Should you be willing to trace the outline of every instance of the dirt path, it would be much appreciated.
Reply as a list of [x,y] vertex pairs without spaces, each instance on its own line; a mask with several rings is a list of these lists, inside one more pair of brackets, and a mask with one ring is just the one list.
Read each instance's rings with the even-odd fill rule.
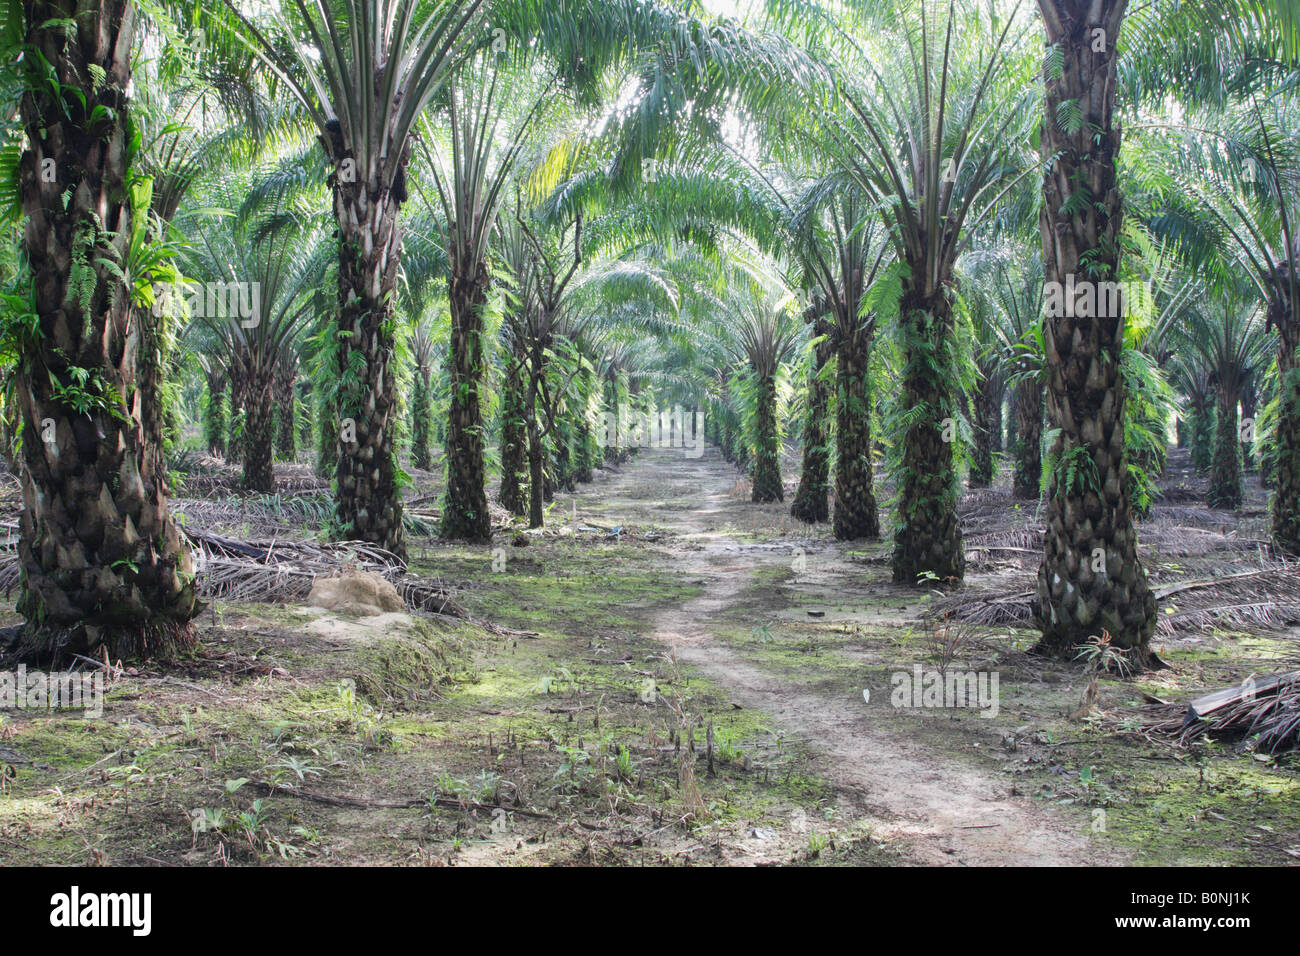
[[[1113,862],[1112,854],[1090,843],[1077,822],[1007,793],[1008,782],[938,752],[872,719],[881,706],[867,707],[862,699],[804,691],[746,658],[712,634],[711,619],[743,605],[751,577],[745,566],[788,561],[792,546],[800,541],[801,530],[788,524],[783,508],[753,506],[735,492],[736,473],[711,451],[700,459],[688,459],[678,451],[646,451],[593,492],[608,516],[624,515],[627,522],[653,523],[674,530],[674,567],[703,582],[703,594],[680,606],[660,612],[654,620],[654,638],[674,650],[677,657],[725,688],[739,704],[765,712],[787,734],[797,738],[818,756],[822,772],[881,836],[905,844],[908,858],[919,864],[1002,865],[1073,865]],[[775,528],[790,528],[791,546],[748,544],[738,538],[737,529]],[[819,562],[843,560],[844,546],[818,541]],[[856,595],[840,586],[842,599],[852,600]]]

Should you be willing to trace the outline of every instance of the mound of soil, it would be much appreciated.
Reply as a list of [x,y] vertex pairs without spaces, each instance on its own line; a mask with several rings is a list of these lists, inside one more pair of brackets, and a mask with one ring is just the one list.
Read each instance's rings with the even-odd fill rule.
[[393,585],[379,575],[371,572],[351,572],[338,577],[316,579],[306,603],[311,606],[320,607],[332,611],[361,615],[372,615],[405,610],[405,604]]

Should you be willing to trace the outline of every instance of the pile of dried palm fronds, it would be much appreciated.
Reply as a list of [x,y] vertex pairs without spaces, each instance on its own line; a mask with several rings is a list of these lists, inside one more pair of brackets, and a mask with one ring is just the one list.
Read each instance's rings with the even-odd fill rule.
[[[1202,579],[1173,583],[1153,589],[1162,610],[1157,625],[1157,633],[1168,636],[1187,630],[1202,630],[1212,627],[1276,627],[1300,622],[1300,564],[1279,560],[1265,562],[1263,566]],[[1036,591],[1030,586],[981,593],[965,590],[945,599],[934,606],[935,614],[945,614],[955,621],[991,626],[1031,624]]]
[[[208,528],[233,530],[248,526],[279,533],[316,531],[326,527],[333,519],[335,512],[333,499],[329,494],[277,495],[262,495],[208,499],[175,498],[169,503],[173,511],[184,516],[187,521]],[[438,534],[439,512],[406,508],[403,512],[403,524],[406,534],[415,537],[434,537]]]
[[1162,519],[1142,524],[1139,529],[1139,545],[1143,552],[1143,560],[1150,560],[1149,552],[1154,552],[1163,557],[1177,557],[1198,556],[1214,553],[1268,554],[1273,548],[1269,539],[1239,533],[1236,529],[1207,528]]
[[[305,600],[317,578],[334,576],[350,570],[378,573],[393,584],[409,608],[463,618],[469,615],[454,599],[450,588],[438,581],[413,578],[405,574],[406,565],[392,553],[363,542],[320,543],[284,540],[246,541],[188,528],[185,532],[194,549],[196,582],[200,596],[238,602],[289,602]],[[0,559],[0,589],[7,595],[19,582],[20,575],[14,535]],[[0,552],[5,550],[5,539],[0,536]]]
[[[176,493],[188,496],[204,496],[214,494],[239,494],[242,490],[243,473],[241,468],[222,459],[191,450],[186,450],[173,457],[169,463],[169,474]],[[295,463],[278,463],[273,467],[277,492],[284,494],[328,494],[330,490],[329,480],[315,474],[309,466]]]
[[[1223,522],[1215,522],[1202,510],[1190,521],[1186,515],[1172,515],[1165,513],[1139,526],[1139,543],[1144,560],[1150,560],[1156,555],[1167,557],[1199,556],[1214,553],[1269,554],[1273,548],[1269,538],[1245,534]],[[963,523],[963,535],[968,561],[973,559],[978,563],[986,552],[996,558],[999,553],[1024,552],[1042,557],[1045,530],[1041,527],[1031,526],[1027,516],[1023,524],[1006,527],[1005,515],[1001,522],[981,520],[986,516],[976,515],[969,521],[974,527]]]
[[448,588],[439,582],[411,578],[405,574],[405,564],[390,552],[363,542],[312,543],[297,541],[244,541],[188,528],[186,533],[195,548],[196,578],[201,596],[248,602],[299,601],[308,595],[316,578],[333,576],[348,570],[375,572],[392,582],[409,607],[459,617],[467,617],[466,612],[454,601]]
[[1243,748],[1275,754],[1300,748],[1300,670],[1257,679],[1251,678],[1239,685],[1197,698],[1184,710],[1181,705],[1171,704],[1146,709],[1155,720],[1149,725],[1149,731],[1176,738],[1183,743],[1205,736],[1240,739]]
[[1267,561],[1263,566],[1228,574],[1220,573],[1211,578],[1170,584],[1154,589],[1162,611],[1156,633],[1171,635],[1179,631],[1204,630],[1209,628],[1276,627],[1300,622],[1300,563],[1283,561]]

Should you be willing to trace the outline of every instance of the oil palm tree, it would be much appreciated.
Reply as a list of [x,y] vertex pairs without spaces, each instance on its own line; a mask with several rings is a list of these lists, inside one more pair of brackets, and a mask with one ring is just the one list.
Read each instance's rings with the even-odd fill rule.
[[[930,3],[900,0],[869,5],[869,18],[857,27],[839,72],[863,79],[843,86],[843,108],[826,116],[828,135],[834,139],[838,162],[863,193],[884,212],[895,262],[867,296],[877,308],[887,306],[897,317],[903,366],[897,421],[903,429],[899,467],[899,518],[894,536],[893,575],[896,582],[915,584],[931,578],[960,580],[964,573],[964,554],[958,517],[954,438],[958,419],[957,390],[967,360],[956,348],[953,280],[955,263],[976,228],[1023,174],[1016,172],[1016,144],[1028,131],[1029,69],[1021,40],[1027,25],[1018,5],[1004,16],[992,7],[976,11],[954,1],[938,5],[939,23],[932,22]],[[865,42],[870,26],[885,33],[878,43]]]
[[[320,310],[320,291],[334,251],[324,218],[313,211],[316,190],[286,191],[266,182],[279,178],[285,164],[296,164],[298,151],[290,140],[283,156],[239,170],[230,168],[213,186],[213,196],[224,206],[239,206],[235,214],[223,215],[197,232],[197,242],[186,251],[184,262],[195,283],[181,293],[192,307],[193,321],[204,326],[210,357],[223,363],[232,386],[234,404],[243,410],[241,460],[244,488],[263,493],[273,493],[276,409],[294,403],[291,377],[286,395],[284,363],[295,363],[298,339]],[[236,289],[240,300],[238,308],[232,308]],[[282,385],[277,403],[277,381]]]
[[1000,365],[997,373],[1004,377],[1011,390],[1010,408],[1014,421],[1014,439],[1011,443],[1013,498],[1037,499],[1040,494],[1042,471],[1041,443],[1043,424],[1043,391],[1045,375],[1042,323],[1043,298],[1039,255],[1017,241],[1010,240],[972,252],[965,263],[969,282],[981,285],[981,294],[988,297],[992,308],[987,317],[995,339]]
[[[483,23],[483,0],[295,0],[283,6],[264,6],[266,23],[255,23],[226,1],[240,22],[251,49],[298,100],[316,127],[331,168],[329,179],[338,236],[337,370],[339,379],[336,488],[338,520],[347,538],[372,542],[400,556],[405,556],[395,443],[397,400],[392,362],[397,343],[393,308],[401,258],[400,208],[406,200],[411,137],[428,104],[446,88]],[[453,393],[464,383],[456,377]]]
[[[1097,317],[1076,316],[1073,306],[1049,312],[1043,326],[1048,365],[1047,416],[1056,433],[1053,460],[1074,464],[1049,476],[1044,559],[1038,575],[1037,612],[1043,650],[1064,655],[1102,630],[1142,659],[1155,624],[1155,602],[1137,555],[1125,451],[1125,392],[1119,364],[1124,342],[1124,317],[1116,307]],[[1041,227],[1045,279],[1060,288],[1078,278],[1080,290],[1089,283],[1118,281],[1122,210],[1117,178],[1120,131],[1114,117],[1119,38],[1128,0],[1038,0],[1049,53],[1043,67],[1045,98],[1039,150],[1045,162]],[[1093,481],[1065,479],[1085,474]]]
[[[1219,0],[1197,5],[1161,0],[1131,10],[1128,0],[1038,0],[1048,53],[1043,62],[1044,103],[1040,147],[1045,166],[1041,226],[1046,281],[1064,284],[1071,275],[1093,283],[1119,280],[1123,208],[1117,175],[1121,138],[1116,116],[1116,92],[1122,84],[1133,99],[1163,96],[1177,89],[1186,98],[1224,102],[1230,88],[1246,88],[1284,62],[1281,52],[1294,57],[1298,44],[1294,8],[1287,0]],[[1103,628],[1121,647],[1134,649],[1134,664],[1145,666],[1156,619],[1155,601],[1137,556],[1126,452],[1126,402],[1121,359],[1124,347],[1124,317],[1112,309],[1105,316],[1048,315],[1045,326],[1048,367],[1048,418],[1058,431],[1054,451],[1057,461],[1074,460],[1096,476],[1096,489],[1050,476],[1044,556],[1038,583],[1038,618],[1044,651],[1064,656]],[[1275,520],[1275,535],[1291,536],[1300,546],[1300,514]]]
[[[1300,554],[1300,392],[1291,386],[1299,381],[1300,325],[1293,306],[1300,288],[1300,238],[1295,229],[1297,182],[1300,158],[1295,146],[1295,132],[1300,126],[1300,107],[1284,92],[1267,97],[1253,93],[1226,109],[1193,114],[1182,123],[1153,124],[1144,132],[1166,152],[1165,204],[1153,227],[1175,243],[1192,268],[1205,272],[1211,293],[1221,295],[1236,291],[1246,281],[1264,311],[1264,329],[1277,332],[1276,360],[1279,376],[1279,407],[1274,436],[1276,455],[1276,488],[1271,507],[1273,540],[1281,550]],[[1216,450],[1220,431],[1216,421]],[[1216,416],[1223,410],[1216,401]]]
[[194,642],[189,620],[199,611],[189,553],[168,510],[157,425],[160,339],[170,333],[153,313],[153,284],[174,279],[174,244],[152,210],[152,182],[138,172],[139,143],[131,137],[130,88],[137,12],[131,0],[37,0],[3,5],[0,31],[6,63],[14,63],[21,94],[19,115],[26,137],[17,170],[17,200],[26,219],[22,241],[26,277],[4,308],[4,351],[17,361],[16,398],[21,417],[23,509],[19,553],[24,588],[17,607],[28,623],[21,646],[33,658],[52,660],[103,646],[112,657],[161,655]]
[[865,292],[878,279],[890,249],[862,194],[841,175],[831,175],[812,184],[793,211],[790,226],[795,254],[802,259],[804,273],[811,277],[825,313],[825,330],[835,357],[835,449],[833,534],[837,540],[873,539],[879,537],[880,527],[874,489],[871,424],[874,404],[871,377],[872,350],[876,329],[876,314],[862,309]]
[[730,381],[730,392],[741,408],[751,454],[752,502],[761,503],[784,500],[779,460],[781,441],[778,393],[785,366],[803,329],[792,293],[769,280],[758,279],[758,274],[771,275],[771,269],[747,271],[737,268],[728,284],[728,291],[712,303],[713,333],[722,349],[729,353],[737,368]]
[[1196,357],[1215,398],[1214,430],[1207,502],[1210,507],[1231,510],[1241,506],[1243,499],[1241,447],[1241,433],[1238,410],[1245,390],[1251,378],[1262,371],[1267,362],[1268,341],[1262,315],[1253,303],[1218,296],[1202,298],[1186,315],[1178,330],[1180,340]]

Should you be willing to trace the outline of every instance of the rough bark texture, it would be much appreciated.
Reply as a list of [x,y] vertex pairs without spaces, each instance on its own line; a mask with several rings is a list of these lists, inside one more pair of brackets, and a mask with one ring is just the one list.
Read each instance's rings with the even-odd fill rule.
[[556,414],[551,430],[554,435],[555,453],[555,488],[571,493],[575,490],[573,459],[573,427],[567,414],[562,411]]
[[1191,461],[1195,472],[1199,475],[1208,474],[1213,464],[1215,424],[1216,419],[1214,406],[1208,395],[1202,398],[1193,397],[1191,401],[1192,435]]
[[295,385],[297,370],[297,360],[295,356],[289,356],[277,364],[275,375],[274,413],[275,417],[275,455],[282,460],[291,461],[295,460],[297,449],[297,436],[295,414]]
[[[1240,441],[1243,470],[1250,470],[1256,467],[1253,440],[1259,397],[1255,372],[1247,377],[1242,390],[1240,400],[1242,416]],[[1247,433],[1245,425],[1248,420],[1252,425]]]
[[620,444],[626,424],[622,415],[623,404],[618,371],[610,371],[604,381],[604,391],[607,416],[604,456],[606,462],[617,464],[625,460],[624,451]]
[[1218,402],[1216,418],[1214,454],[1207,502],[1210,508],[1233,510],[1241,506],[1243,498],[1242,473],[1240,456],[1241,448],[1238,429],[1238,396],[1227,388],[1220,387],[1218,391]]
[[243,486],[248,490],[261,493],[273,493],[275,489],[273,469],[274,423],[275,392],[273,377],[268,375],[249,376],[249,385],[246,394],[245,417],[243,436]]
[[1278,547],[1294,555],[1300,555],[1300,356],[1296,355],[1300,342],[1300,328],[1288,290],[1289,286],[1284,266],[1277,269],[1273,286],[1274,293],[1269,305],[1268,316],[1269,327],[1278,329],[1279,408],[1274,453],[1271,457],[1269,474],[1274,490],[1271,507],[1273,539]]
[[301,409],[303,413],[296,416],[298,433],[298,447],[311,449],[313,443],[314,412],[316,407],[316,400],[314,394],[314,384],[310,378],[305,378],[300,382],[301,394]]
[[[1120,371],[1124,324],[1123,315],[1073,316],[1068,302],[1045,319],[1048,420],[1060,430],[1053,451],[1058,464],[1049,480],[1044,559],[1038,574],[1037,617],[1042,636],[1040,651],[1071,658],[1089,638],[1108,632],[1116,646],[1132,649],[1135,666],[1150,663],[1148,644],[1156,622],[1156,602],[1137,557],[1125,451],[1125,391]],[[1040,219],[1046,281],[1066,284],[1068,275],[1080,282],[1116,281],[1122,205],[1115,178],[1121,132],[1114,123],[1116,46],[1127,0],[1039,0],[1049,44],[1060,50],[1060,76],[1048,62],[1044,68],[1046,92],[1041,154],[1050,161],[1043,180],[1044,201]],[[1083,111],[1079,128],[1071,133],[1057,121],[1067,100]]]
[[524,430],[524,382],[520,356],[513,356],[513,360],[507,360],[506,383],[503,387],[500,411],[500,504],[513,515],[520,516],[528,514],[528,490],[525,485],[528,465],[528,435]]
[[417,368],[413,379],[414,393],[411,404],[412,414],[412,462],[415,468],[429,470],[432,464],[432,457],[430,444],[431,428],[431,406],[432,370],[426,365]]
[[769,375],[759,379],[757,390],[756,429],[751,500],[756,503],[763,503],[783,500],[783,490],[779,462],[779,442],[776,417],[776,379]]
[[576,483],[590,483],[593,479],[593,468],[592,439],[590,425],[586,418],[582,417],[578,421],[574,430],[574,443],[575,449],[573,478]]
[[944,420],[951,416],[953,383],[939,371],[953,330],[951,305],[943,289],[927,297],[911,289],[911,279],[905,281],[899,320],[903,324],[906,355],[902,380],[904,408],[927,410],[915,418],[902,436],[903,449],[899,482],[899,524],[895,533],[892,563],[894,582],[913,585],[925,584],[930,575],[946,581],[963,579],[965,564],[961,530],[956,508],[957,494],[954,461],[955,422]]
[[829,504],[830,436],[828,432],[828,416],[830,396],[830,385],[823,377],[826,364],[834,354],[835,345],[830,324],[824,321],[814,323],[813,334],[822,339],[815,347],[813,367],[809,371],[802,439],[802,459],[799,482],[791,507],[791,516],[808,523],[825,522],[829,517]]
[[227,424],[226,459],[228,463],[237,464],[243,459],[243,426],[248,395],[247,377],[238,361],[232,361],[229,369],[230,381],[230,396],[229,419]]
[[451,311],[450,362],[450,404],[447,437],[447,464],[448,480],[441,531],[446,538],[486,542],[492,537],[485,486],[486,479],[482,435],[481,387],[483,370],[483,312],[491,280],[483,262],[463,263],[453,262],[449,290]]
[[528,515],[530,529],[544,526],[544,504],[553,499],[553,487],[551,477],[546,466],[546,450],[541,418],[540,397],[545,354],[550,340],[535,339],[531,345],[526,390],[524,400],[524,421],[527,437],[529,476],[529,500]]
[[872,398],[870,378],[870,362],[874,325],[869,321],[852,322],[848,332],[842,331],[837,344],[837,381],[835,492],[833,519],[833,534],[837,540],[875,539],[880,537],[879,517],[873,486],[871,419]]
[[208,400],[204,415],[204,430],[205,440],[209,454],[220,457],[225,454],[228,427],[226,401],[228,380],[223,369],[207,372],[206,378],[208,393]]
[[[25,41],[54,72],[46,78],[32,51],[24,56],[25,84],[19,111],[28,139],[18,169],[25,223],[22,244],[32,279],[38,331],[25,341],[14,385],[23,433],[19,559],[24,586],[17,608],[27,622],[19,651],[36,661],[66,661],[70,653],[92,654],[102,645],[112,658],[162,656],[194,642],[190,619],[198,612],[190,553],[168,511],[164,476],[158,471],[156,396],[145,391],[156,386],[155,345],[150,313],[132,307],[125,288],[102,261],[119,257],[133,226],[126,198],[128,88],[133,41],[133,6],[125,0],[35,0],[26,4]],[[77,412],[66,400],[67,391],[80,388],[92,396],[89,411]]]
[[[338,135],[321,139],[336,167],[330,177],[339,239],[337,372],[340,382],[336,477],[336,506],[338,521],[346,538],[374,543],[405,559],[402,514],[395,443],[398,409],[395,374],[392,365],[396,347],[393,308],[401,254],[400,201],[405,192],[403,172],[410,156],[407,152],[375,161],[373,170],[356,168],[353,175],[344,175],[356,162]],[[375,87],[382,88],[382,70]]]
[[1006,390],[1004,382],[999,382],[996,392],[996,396],[990,410],[990,445],[994,454],[1002,454],[1004,450],[1003,430],[1004,426],[1003,409],[1003,401],[1005,397]]
[[991,368],[981,368],[981,376],[972,403],[973,408],[974,446],[969,477],[969,488],[987,488],[993,480],[995,443],[1000,445],[1001,416],[1000,407],[1002,389],[995,370]]
[[339,430],[337,408],[326,389],[322,389],[317,398],[317,405],[315,437],[316,453],[315,473],[320,477],[328,477],[336,472],[337,447]]
[[1020,499],[1037,499],[1040,495],[1042,466],[1041,457],[1041,446],[1043,411],[1042,385],[1036,381],[1022,380],[1017,385],[1015,391],[1015,441],[1013,445],[1015,460],[1013,480],[1013,497]]

